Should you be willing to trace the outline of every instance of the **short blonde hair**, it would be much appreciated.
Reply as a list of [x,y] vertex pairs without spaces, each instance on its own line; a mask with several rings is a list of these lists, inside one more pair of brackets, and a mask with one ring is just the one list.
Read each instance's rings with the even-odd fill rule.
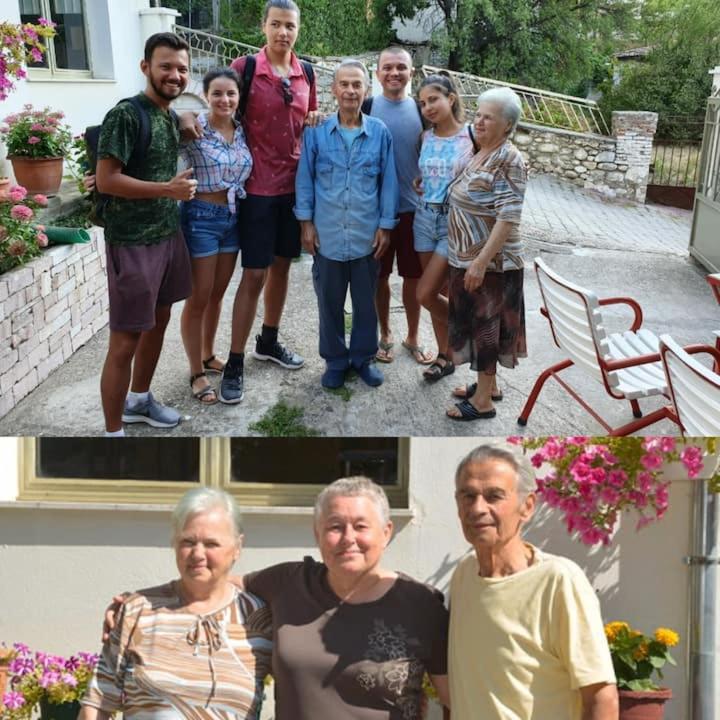
[[316,525],[326,510],[328,504],[334,497],[368,497],[373,503],[384,526],[390,521],[390,510],[388,498],[382,487],[366,476],[353,476],[336,480],[323,489],[317,496],[314,508],[314,521]]

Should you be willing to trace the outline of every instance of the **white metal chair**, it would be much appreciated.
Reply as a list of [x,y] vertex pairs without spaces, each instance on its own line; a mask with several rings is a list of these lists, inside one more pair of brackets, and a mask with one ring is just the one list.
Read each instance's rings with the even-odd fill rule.
[[[550,269],[541,258],[535,258],[535,267],[544,306],[541,311],[548,319],[555,344],[567,353],[568,358],[544,370],[538,378],[518,419],[519,425],[525,425],[546,380],[551,376],[599,422],[610,435],[624,435],[634,432],[667,416],[667,410],[663,407],[643,417],[638,402],[639,398],[667,394],[667,384],[660,360],[658,338],[651,332],[642,328],[642,311],[637,301],[624,297],[599,299],[593,292],[569,282]],[[595,381],[600,383],[611,397],[629,401],[636,420],[615,428],[611,427],[581,396],[557,374],[574,364]],[[608,334],[601,307],[614,304],[626,304],[634,311],[634,320],[629,330],[621,333]]]
[[670,335],[665,334],[660,337],[660,352],[667,379],[672,407],[669,411],[669,417],[679,424],[682,435],[697,436],[720,436],[720,375],[699,362],[692,356],[701,352],[712,356],[716,367],[720,364],[720,352],[714,347],[707,345],[692,345],[683,348],[673,340]]

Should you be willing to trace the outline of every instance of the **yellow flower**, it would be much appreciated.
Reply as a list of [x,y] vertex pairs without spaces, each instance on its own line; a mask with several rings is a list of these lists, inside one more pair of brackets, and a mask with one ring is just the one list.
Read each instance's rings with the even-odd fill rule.
[[616,638],[620,630],[624,629],[629,631],[629,626],[627,623],[620,621],[614,621],[605,625],[605,629],[604,627],[606,637],[609,642],[613,642]]
[[678,644],[679,640],[679,635],[673,630],[666,628],[659,628],[655,630],[654,637],[657,642],[664,644],[669,647],[672,647]]
[[647,644],[643,643],[637,647],[633,652],[633,658],[639,661],[645,659],[648,655],[648,648]]

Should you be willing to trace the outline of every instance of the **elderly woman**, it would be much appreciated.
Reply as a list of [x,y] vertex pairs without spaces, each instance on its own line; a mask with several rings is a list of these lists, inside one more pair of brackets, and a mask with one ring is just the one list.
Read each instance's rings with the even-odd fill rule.
[[363,476],[337,480],[320,493],[315,504],[314,531],[323,563],[307,557],[301,562],[282,563],[244,577],[244,586],[267,602],[273,613],[273,668],[276,684],[276,720],[310,720],[342,718],[346,720],[420,720],[423,695],[422,682],[426,671],[444,704],[448,704],[446,665],[448,615],[439,592],[399,572],[389,570],[382,566],[382,555],[392,536],[388,500],[382,488]]
[[179,578],[163,585],[130,594],[122,605],[82,704],[79,720],[107,719],[120,710],[128,720],[181,720],[185,718],[235,720],[255,720],[259,717],[264,678],[270,670],[271,632],[269,612],[260,599],[237,589],[229,580],[230,570],[240,554],[242,538],[241,518],[234,500],[223,491],[199,487],[186,493],[175,508],[172,519],[173,541]]
[[455,389],[454,395],[461,400],[447,411],[448,418],[464,421],[492,418],[496,413],[493,402],[502,399],[496,380],[497,363],[512,369],[526,353],[523,287],[523,267],[519,227],[527,175],[525,164],[519,152],[508,139],[515,128],[521,113],[521,104],[518,96],[508,88],[495,88],[480,94],[473,126],[478,151],[451,186],[449,192],[448,240],[449,282],[449,349],[456,365],[466,363],[477,373],[477,383]]
[[[285,562],[245,576],[236,582],[265,601],[272,612],[273,644],[273,673],[275,680],[275,720],[421,720],[423,709],[423,677],[427,671],[442,703],[449,705],[447,674],[447,644],[448,616],[440,592],[399,572],[389,570],[382,566],[382,556],[392,534],[388,500],[382,488],[364,476],[336,480],[317,496],[314,515],[314,532],[323,562],[306,557],[302,562]],[[109,626],[113,624],[112,605],[105,618]]]

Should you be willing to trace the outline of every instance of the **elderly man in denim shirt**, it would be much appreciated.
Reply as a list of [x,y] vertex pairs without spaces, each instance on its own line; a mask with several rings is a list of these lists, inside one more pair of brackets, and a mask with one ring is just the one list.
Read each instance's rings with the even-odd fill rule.
[[[359,61],[345,60],[336,69],[332,88],[339,107],[338,113],[329,117],[321,126],[305,128],[296,182],[296,216],[301,224],[301,236],[304,249],[314,256],[313,279],[318,302],[320,322],[319,352],[327,363],[321,382],[326,389],[343,386],[346,371],[352,366],[369,386],[379,386],[384,377],[374,364],[377,347],[377,316],[374,302],[378,273],[378,259],[387,248],[390,232],[398,220],[399,192],[390,132],[380,120],[361,114],[360,107],[369,86],[368,70]],[[345,343],[344,304],[349,283],[353,312],[349,350]]]

